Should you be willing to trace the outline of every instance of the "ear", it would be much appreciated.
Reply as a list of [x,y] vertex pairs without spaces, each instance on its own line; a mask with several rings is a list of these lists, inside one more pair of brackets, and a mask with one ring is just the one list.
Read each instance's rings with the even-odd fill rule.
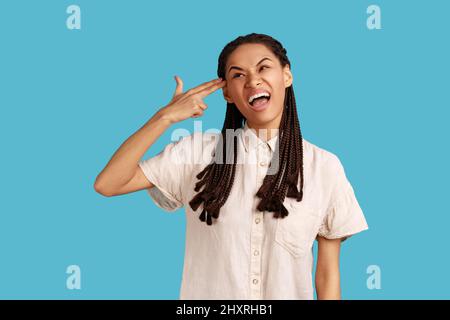
[[285,88],[286,88],[292,85],[293,80],[293,76],[290,70],[290,69],[289,65],[286,65],[283,69],[283,75],[285,84]]
[[229,95],[228,92],[227,84],[225,84],[225,85],[222,89],[223,95],[225,100],[229,103],[233,103],[233,101]]

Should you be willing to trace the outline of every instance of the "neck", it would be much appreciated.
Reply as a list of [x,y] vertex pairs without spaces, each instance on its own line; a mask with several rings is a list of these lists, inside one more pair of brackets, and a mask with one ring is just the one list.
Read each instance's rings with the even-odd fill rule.
[[257,123],[247,120],[247,126],[254,131],[255,131],[257,136],[261,139],[265,141],[269,140],[274,137],[278,135],[278,130],[280,126],[282,114],[281,112],[277,117],[270,121],[265,123]]

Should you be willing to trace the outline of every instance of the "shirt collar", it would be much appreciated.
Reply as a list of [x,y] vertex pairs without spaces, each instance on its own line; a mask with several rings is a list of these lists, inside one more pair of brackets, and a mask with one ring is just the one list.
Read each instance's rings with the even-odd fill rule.
[[[278,134],[273,137],[267,141],[265,141],[257,136],[257,134],[250,128],[249,127],[247,123],[247,122],[246,118],[245,121],[242,132],[241,137],[242,142],[244,146],[246,152],[249,152],[250,148],[253,148],[264,144],[268,146],[272,152],[274,152],[278,138]],[[257,143],[250,143],[251,141],[255,141]]]

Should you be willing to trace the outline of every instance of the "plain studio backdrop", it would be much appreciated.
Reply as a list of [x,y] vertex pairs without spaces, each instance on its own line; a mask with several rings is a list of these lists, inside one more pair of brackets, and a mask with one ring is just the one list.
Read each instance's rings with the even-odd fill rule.
[[[170,100],[175,87],[174,74],[181,76],[187,89],[216,77],[218,55],[225,44],[238,36],[253,32],[269,34],[282,42],[291,61],[301,127],[305,139],[340,156],[371,229],[353,237],[343,244],[341,263],[343,299],[448,298],[450,260],[447,253],[450,216],[448,207],[449,155],[448,147],[450,106],[449,95],[449,27],[450,1],[234,1],[219,2],[203,1],[10,1],[0,3],[0,128],[1,132],[0,237],[0,298],[74,298],[177,299],[183,266],[185,226],[184,209],[168,214],[157,207],[144,191],[106,199],[93,190],[94,179],[121,143]],[[219,90],[204,100],[210,106],[202,118],[203,129],[222,128],[226,104]],[[367,7],[377,4],[381,11],[381,29],[369,29]],[[74,3],[80,10],[80,29],[69,29],[67,8]],[[67,280],[73,270],[68,266],[77,266],[81,274],[81,289],[69,290]],[[146,157],[153,156],[172,140],[169,129],[147,153]],[[369,289],[366,281],[377,267],[381,273],[381,289]],[[171,127],[194,130],[194,118]]]

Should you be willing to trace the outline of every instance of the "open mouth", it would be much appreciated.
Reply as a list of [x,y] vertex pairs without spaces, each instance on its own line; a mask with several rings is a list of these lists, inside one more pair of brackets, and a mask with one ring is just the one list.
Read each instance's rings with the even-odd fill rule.
[[252,108],[253,109],[259,110],[265,108],[270,100],[271,97],[269,93],[265,92],[257,94],[256,94],[250,97],[248,101],[248,102]]

